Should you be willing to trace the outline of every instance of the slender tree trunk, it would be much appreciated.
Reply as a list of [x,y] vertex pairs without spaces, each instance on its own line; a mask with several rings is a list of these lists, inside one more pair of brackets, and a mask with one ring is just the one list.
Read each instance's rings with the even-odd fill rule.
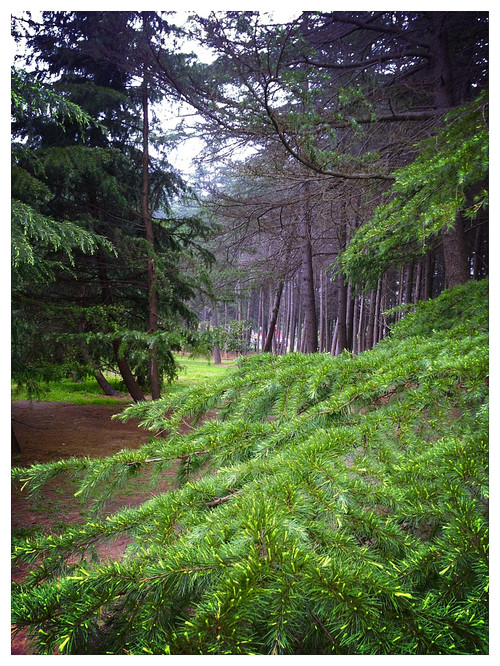
[[381,317],[380,311],[381,309],[380,305],[381,301],[381,285],[382,281],[380,277],[377,282],[376,296],[375,299],[374,322],[374,326],[372,344],[372,348],[377,344],[380,339]]
[[[219,345],[215,342],[213,350],[213,359],[215,365],[221,365],[222,362],[220,349]],[[212,328],[217,330],[218,326],[218,313],[216,304],[214,302],[212,309],[211,320]]]
[[[143,150],[141,208],[141,214],[145,230],[146,239],[148,243],[147,274],[148,288],[148,304],[149,308],[148,319],[148,333],[154,336],[158,330],[158,294],[154,256],[154,232],[151,212],[149,208],[149,92],[147,78],[145,77],[143,83],[142,101],[143,119]],[[149,376],[152,396],[153,400],[161,398],[161,383],[158,358],[158,346],[156,340],[150,345],[149,368]]]
[[290,285],[290,304],[291,302],[290,310],[289,339],[289,351],[294,353],[295,349],[296,329],[296,301],[295,294],[296,296],[295,279]]
[[319,340],[319,349],[320,353],[323,349],[324,341],[324,277],[323,270],[319,270],[319,289],[318,293],[319,309],[319,332],[318,336]]
[[261,352],[261,340],[263,332],[263,307],[262,288],[260,288],[258,298],[258,306],[257,329],[257,352]]
[[277,320],[284,286],[283,281],[280,281],[277,288],[270,322],[267,337],[263,349],[264,353],[271,351],[271,346],[273,341],[276,325]]
[[347,286],[346,305],[346,334],[347,346],[348,350],[352,351],[353,333],[353,326],[354,304],[354,300],[352,294],[352,287],[349,279]]
[[[112,344],[116,362],[124,383],[133,400],[137,402],[145,400],[145,395],[135,378],[126,360],[123,356],[120,348],[122,340],[119,338],[112,339]],[[101,289],[102,298],[104,305],[110,305],[113,301],[107,273],[105,257],[98,255],[96,257],[97,267]]]
[[418,261],[417,268],[414,293],[413,296],[413,300],[415,307],[420,298],[422,283],[423,263],[423,259]]
[[357,326],[358,314],[359,310],[357,301],[359,300],[356,295],[352,300],[353,305],[352,323],[351,344],[351,348],[354,354],[358,352]]
[[432,286],[434,265],[433,256],[434,252],[428,252],[424,259],[424,274],[423,279],[422,300],[426,301],[430,299],[432,295]]
[[296,323],[296,345],[297,351],[301,352],[303,351],[302,338],[303,329],[302,324],[303,315],[302,314],[302,298],[299,287],[298,294],[298,303]]
[[304,314],[303,349],[303,353],[314,353],[318,351],[318,328],[316,312],[316,306],[312,252],[311,233],[311,219],[308,182],[305,185],[305,198],[299,234],[301,241],[302,267],[302,284],[303,288],[301,292]]
[[405,303],[409,304],[413,302],[413,283],[414,281],[415,265],[413,260],[408,266],[406,272],[405,298]]
[[113,388],[100,370],[94,367],[94,376],[97,382],[105,394],[109,396],[116,397],[121,394]]
[[335,323],[332,339],[330,352],[332,356],[336,356],[337,355],[338,343],[338,317]]
[[330,320],[329,293],[330,279],[325,275],[325,283],[324,306],[324,317],[325,321],[324,326],[324,341],[323,352],[330,352],[331,342],[331,337],[333,324]]
[[93,374],[98,384],[106,395],[116,397],[120,395],[110,384],[100,369],[95,363],[90,354],[85,342],[82,341],[81,350],[82,350],[82,354],[86,361],[92,368]]
[[374,327],[375,319],[375,306],[376,290],[372,288],[370,295],[370,304],[368,314],[368,320],[365,333],[364,350],[369,349],[373,347]]
[[364,351],[364,347],[365,343],[364,338],[364,315],[365,299],[363,294],[360,299],[359,310],[358,324],[357,339],[357,347],[356,349],[357,353]]
[[[403,304],[404,294],[404,278],[405,274],[404,267],[401,267],[400,271],[399,272],[399,278],[398,301],[397,305],[401,305]],[[396,314],[396,321],[400,319],[400,312],[399,312],[397,313]]]
[[134,377],[126,360],[122,355],[120,349],[121,343],[121,339],[117,338],[112,342],[118,367],[128,391],[135,402],[144,401],[145,399],[145,395]]
[[337,347],[339,353],[348,348],[346,323],[347,317],[347,306],[348,290],[347,286],[344,282],[342,275],[337,277],[338,285],[338,306],[337,329]]

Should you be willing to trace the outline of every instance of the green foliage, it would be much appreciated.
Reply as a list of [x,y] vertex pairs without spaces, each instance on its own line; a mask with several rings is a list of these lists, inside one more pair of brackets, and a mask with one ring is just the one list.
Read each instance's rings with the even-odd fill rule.
[[[12,231],[11,236],[12,254],[12,268],[17,275],[28,275],[32,280],[54,281],[55,270],[74,266],[74,251],[79,250],[84,253],[93,254],[100,246],[112,251],[111,243],[98,235],[83,228],[79,224],[68,221],[59,221],[46,217],[30,206],[17,200],[11,200],[11,211]],[[54,259],[54,252],[59,252],[64,255],[64,259]]]
[[[57,93],[39,82],[44,75],[12,70],[13,157],[12,182],[13,343],[13,378],[37,396],[41,389],[40,380],[118,367],[113,346],[118,337],[130,369],[145,392],[149,392],[149,367],[152,346],[158,345],[159,374],[169,382],[177,377],[172,352],[183,344],[195,316],[187,304],[197,285],[186,272],[192,262],[209,263],[211,256],[202,245],[210,230],[205,220],[184,212],[177,216],[172,209],[173,200],[187,207],[187,188],[165,159],[160,145],[157,157],[150,159],[150,206],[154,207],[155,247],[146,241],[140,219],[142,157],[136,94],[125,84],[131,75],[114,63],[103,61],[97,52],[85,53],[85,39],[105,38],[118,48],[115,33],[133,48],[134,29],[127,35],[121,31],[134,19],[133,13],[103,13],[54,14],[33,39],[41,50],[39,57],[46,60],[57,82]],[[149,336],[146,257],[152,257],[155,266],[160,330]],[[66,52],[66,46],[73,40],[79,47]],[[97,121],[92,116],[106,122],[106,129]]]
[[[14,586],[13,609],[16,627],[28,627],[41,653],[94,654],[487,654],[488,372],[487,343],[487,280],[449,291],[416,309],[374,350],[358,355],[258,355],[240,360],[236,369],[219,379],[157,401],[128,407],[125,418],[135,416],[156,435],[138,451],[124,451],[104,460],[75,459],[14,470],[13,478],[36,490],[58,475],[71,474],[80,480],[78,495],[96,493],[101,500],[122,482],[153,464],[159,474],[173,466],[178,470],[179,490],[154,497],[143,505],[52,534],[29,538],[15,544],[14,561],[32,563],[33,574]],[[88,554],[91,546],[128,533],[135,541],[120,562],[93,562]],[[214,408],[218,414],[182,435],[178,427]]]
[[[29,72],[12,67],[11,72],[11,113],[13,118],[28,124],[33,119],[42,117],[58,125],[59,129],[64,129],[64,121],[70,120],[83,127],[90,125],[99,127],[99,123],[94,119],[79,106],[53,90],[37,81],[36,76]],[[17,128],[14,124],[14,133]]]
[[[371,287],[388,268],[406,265],[413,258],[424,255],[432,248],[439,233],[453,228],[457,214],[461,213],[467,218],[475,217],[479,209],[488,204],[486,181],[488,173],[488,95],[484,92],[469,104],[447,114],[444,125],[435,136],[421,143],[419,155],[412,163],[396,172],[390,200],[377,208],[372,219],[358,230],[339,260],[341,270],[361,287]],[[471,195],[472,186],[479,187],[478,193]]]

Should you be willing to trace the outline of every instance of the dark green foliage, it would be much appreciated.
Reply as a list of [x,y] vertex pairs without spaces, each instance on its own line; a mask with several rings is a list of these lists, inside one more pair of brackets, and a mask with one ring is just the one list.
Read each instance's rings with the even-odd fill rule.
[[[159,472],[175,464],[179,472],[179,489],[153,498],[141,506],[52,535],[29,538],[15,545],[14,561],[38,563],[33,575],[14,587],[14,623],[30,629],[41,653],[90,654],[487,654],[488,432],[487,281],[472,282],[421,305],[395,328],[391,338],[357,357],[319,355],[255,356],[241,361],[238,368],[214,385],[203,385],[181,395],[128,408],[127,416],[139,416],[148,428],[159,435],[138,451],[124,451],[106,460],[78,459],[14,470],[14,478],[36,489],[58,474],[72,473],[81,479],[80,493],[100,492],[153,464]],[[90,546],[126,533],[136,539],[121,562],[94,563],[86,555]],[[183,419],[200,416],[215,407],[219,414],[183,436],[176,432]],[[66,564],[65,558],[73,553],[84,556],[79,565]]]
[[410,259],[424,255],[434,247],[440,232],[446,232],[453,227],[458,212],[467,218],[475,218],[479,210],[488,204],[487,180],[489,164],[488,95],[483,91],[474,101],[463,107],[448,113],[444,124],[435,135],[419,144],[419,155],[413,162],[395,172],[395,182],[390,192],[389,200],[377,208],[372,219],[358,230],[339,260],[343,272],[361,287],[372,286],[388,268],[407,265]]

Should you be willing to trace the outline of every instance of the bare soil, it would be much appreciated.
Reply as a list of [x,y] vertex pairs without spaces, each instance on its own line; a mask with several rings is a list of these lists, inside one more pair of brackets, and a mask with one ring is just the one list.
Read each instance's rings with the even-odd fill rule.
[[[138,422],[133,420],[126,423],[110,419],[128,404],[117,398],[117,405],[77,405],[70,403],[21,401],[12,403],[12,422],[22,453],[13,456],[12,464],[18,467],[27,467],[34,463],[43,463],[77,456],[106,457],[124,449],[136,449],[149,440],[151,433],[139,427]],[[77,523],[85,520],[89,510],[89,503],[74,497],[75,483],[65,477],[60,477],[43,489],[42,496],[35,500],[29,497],[17,487],[12,488],[12,532],[36,529],[60,531],[68,523]],[[123,507],[140,505],[154,494],[171,489],[175,486],[175,469],[165,473],[158,483],[152,486],[147,476],[136,481],[122,494],[115,497],[106,504],[105,514],[113,513]],[[99,548],[100,559],[117,559],[123,555],[131,540],[125,537]],[[12,643],[12,654],[33,654],[23,631],[15,634]],[[12,569],[13,580],[22,580],[28,570],[24,565]]]

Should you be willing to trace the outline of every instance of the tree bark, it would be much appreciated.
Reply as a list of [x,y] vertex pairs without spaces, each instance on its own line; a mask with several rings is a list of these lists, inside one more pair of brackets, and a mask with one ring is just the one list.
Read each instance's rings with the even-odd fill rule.
[[288,348],[291,353],[295,351],[296,325],[296,300],[295,296],[296,292],[294,281],[292,281],[290,285],[290,314],[289,321],[288,344]]
[[[448,109],[453,107],[455,103],[462,103],[462,99],[454,100],[454,90],[448,54],[450,46],[447,42],[446,19],[446,12],[432,12],[432,21],[431,54],[433,61],[434,98],[437,109]],[[470,279],[470,268],[468,262],[467,244],[465,240],[462,217],[459,213],[454,222],[454,226],[442,232],[445,270],[445,289],[464,283]]]
[[[149,94],[147,78],[144,76],[142,96],[143,124],[143,149],[141,207],[141,214],[145,230],[145,235],[149,246],[148,250],[147,267],[148,297],[148,333],[154,335],[158,330],[158,293],[156,279],[156,270],[154,260],[154,232],[151,213],[149,207]],[[161,383],[158,358],[158,346],[156,341],[150,345],[149,368],[149,375],[152,399],[159,399],[161,395]]]
[[83,356],[87,362],[92,368],[93,374],[98,384],[106,395],[116,397],[120,395],[109,383],[100,369],[95,363],[84,341],[82,341],[81,347]]
[[[133,400],[136,402],[145,400],[145,395],[135,378],[126,360],[120,352],[120,348],[122,340],[116,337],[112,342],[116,362],[126,388]],[[105,257],[97,255],[96,259],[99,278],[101,289],[102,298],[104,305],[110,305],[113,301],[108,279],[106,265]]]
[[433,252],[429,252],[425,255],[424,260],[423,273],[424,271],[423,279],[422,296],[422,300],[427,301],[432,297],[432,288],[434,265],[434,261]]
[[455,224],[453,229],[443,234],[443,252],[445,268],[445,288],[449,288],[467,282],[470,278],[470,271],[467,248],[463,227],[463,219],[460,213],[455,217]]
[[353,332],[354,300],[352,294],[352,287],[349,279],[347,285],[346,302],[346,317],[345,321],[346,329],[346,342],[347,346],[346,348],[352,352]]
[[359,310],[357,300],[359,299],[355,296],[352,300],[352,321],[351,344],[351,349],[353,353],[357,353],[358,349],[357,327],[358,315]]
[[368,314],[368,320],[365,333],[364,340],[364,350],[371,349],[373,346],[374,329],[375,315],[375,300],[376,290],[372,288],[369,299],[370,303]]
[[130,395],[135,402],[144,401],[145,397],[144,393],[137,382],[125,358],[121,354],[120,350],[121,340],[119,339],[114,339],[112,344],[114,349],[117,364],[124,382]]
[[20,454],[21,452],[21,448],[18,440],[13,426],[11,422],[11,454]]
[[347,315],[347,305],[348,289],[345,283],[342,275],[337,277],[338,285],[338,308],[337,331],[337,343],[338,353],[341,353],[343,350],[348,348],[346,323]]
[[358,324],[357,339],[356,351],[359,353],[363,352],[365,347],[365,341],[364,330],[365,322],[364,320],[365,298],[363,294],[360,299],[359,310]]
[[271,351],[271,348],[275,331],[280,305],[282,295],[284,286],[283,281],[280,281],[277,288],[271,317],[267,337],[263,349],[264,353]]
[[318,350],[318,330],[316,310],[316,306],[312,252],[311,229],[311,216],[309,196],[309,185],[306,181],[304,188],[305,194],[299,234],[301,241],[302,277],[302,282],[303,288],[301,292],[304,314],[303,349],[303,353],[316,353]]
[[[213,360],[215,365],[221,365],[222,361],[220,348],[217,342],[214,345],[212,352],[213,356]],[[213,329],[218,329],[218,312],[216,303],[212,303],[211,320],[211,324]]]
[[380,316],[381,286],[382,280],[380,277],[377,282],[376,294],[375,298],[374,321],[373,332],[372,345],[372,349],[377,344],[380,339],[380,331],[381,323]]

